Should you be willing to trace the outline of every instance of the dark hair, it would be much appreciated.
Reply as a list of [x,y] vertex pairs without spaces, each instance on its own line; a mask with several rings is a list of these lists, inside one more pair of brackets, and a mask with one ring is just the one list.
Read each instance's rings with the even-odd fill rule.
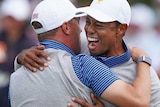
[[121,24],[121,23],[117,21],[115,21],[117,27],[118,26]]
[[38,29],[43,27],[42,24],[37,21],[33,21],[35,22],[32,22],[32,27],[33,25],[34,29]]

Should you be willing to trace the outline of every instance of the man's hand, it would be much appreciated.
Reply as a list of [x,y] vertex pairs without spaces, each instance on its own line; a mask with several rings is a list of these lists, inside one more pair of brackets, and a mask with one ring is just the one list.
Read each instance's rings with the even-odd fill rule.
[[[104,107],[104,104],[95,96],[94,95],[92,92],[91,97],[92,100],[95,104],[96,105],[92,105],[85,101],[81,99],[77,98],[72,98],[72,99],[74,102],[79,104],[84,107]],[[71,107],[78,107],[70,103],[66,106]]]
[[130,46],[129,48],[131,53],[132,59],[135,61],[137,61],[138,58],[142,56],[151,57],[141,49],[137,47],[132,47]]
[[38,69],[41,70],[45,69],[43,68],[49,65],[44,61],[41,59],[39,58],[42,57],[48,61],[52,59],[43,51],[45,48],[43,45],[38,45],[40,46],[34,46],[28,49],[23,50],[21,53],[19,53],[17,60],[18,63],[23,65],[27,67],[27,68],[33,72],[34,72]]

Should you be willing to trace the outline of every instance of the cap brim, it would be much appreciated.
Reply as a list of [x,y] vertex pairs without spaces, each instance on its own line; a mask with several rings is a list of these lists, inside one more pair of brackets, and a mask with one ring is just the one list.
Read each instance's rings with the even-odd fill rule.
[[108,22],[117,21],[115,19],[102,12],[99,10],[97,10],[88,6],[89,7],[86,7],[78,8],[78,12],[81,13],[85,13],[90,16],[97,20],[97,21],[104,22]]

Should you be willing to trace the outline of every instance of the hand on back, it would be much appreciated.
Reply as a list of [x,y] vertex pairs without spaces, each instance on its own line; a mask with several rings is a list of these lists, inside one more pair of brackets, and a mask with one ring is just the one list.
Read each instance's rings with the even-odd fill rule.
[[46,65],[47,66],[48,66],[47,62],[46,62],[39,58],[42,57],[48,61],[52,59],[44,52],[45,47],[42,45],[38,45],[40,46],[34,46],[28,49],[23,50],[18,56],[17,61],[18,63],[23,65],[27,67],[27,68],[33,72],[34,72],[38,69],[42,71]]
[[130,46],[129,48],[131,53],[132,59],[135,61],[137,61],[138,58],[142,56],[145,56],[150,58],[148,54],[146,53],[141,49],[137,47],[132,47]]
[[[92,92],[91,97],[92,100],[95,104],[94,105],[90,104],[84,100],[77,98],[76,97],[72,98],[73,102],[77,103],[84,107],[104,107],[104,104],[95,96],[94,95]],[[73,104],[69,103],[68,106],[69,107],[78,107]]]

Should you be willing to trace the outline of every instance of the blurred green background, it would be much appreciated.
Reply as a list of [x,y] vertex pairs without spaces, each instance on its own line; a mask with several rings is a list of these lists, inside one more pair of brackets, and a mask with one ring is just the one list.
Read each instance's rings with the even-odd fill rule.
[[[77,7],[86,6],[90,4],[92,0],[72,0],[70,1],[75,1],[77,2],[73,2]],[[150,6],[152,6],[152,0],[128,0],[131,5],[136,3],[139,2],[144,3]]]

